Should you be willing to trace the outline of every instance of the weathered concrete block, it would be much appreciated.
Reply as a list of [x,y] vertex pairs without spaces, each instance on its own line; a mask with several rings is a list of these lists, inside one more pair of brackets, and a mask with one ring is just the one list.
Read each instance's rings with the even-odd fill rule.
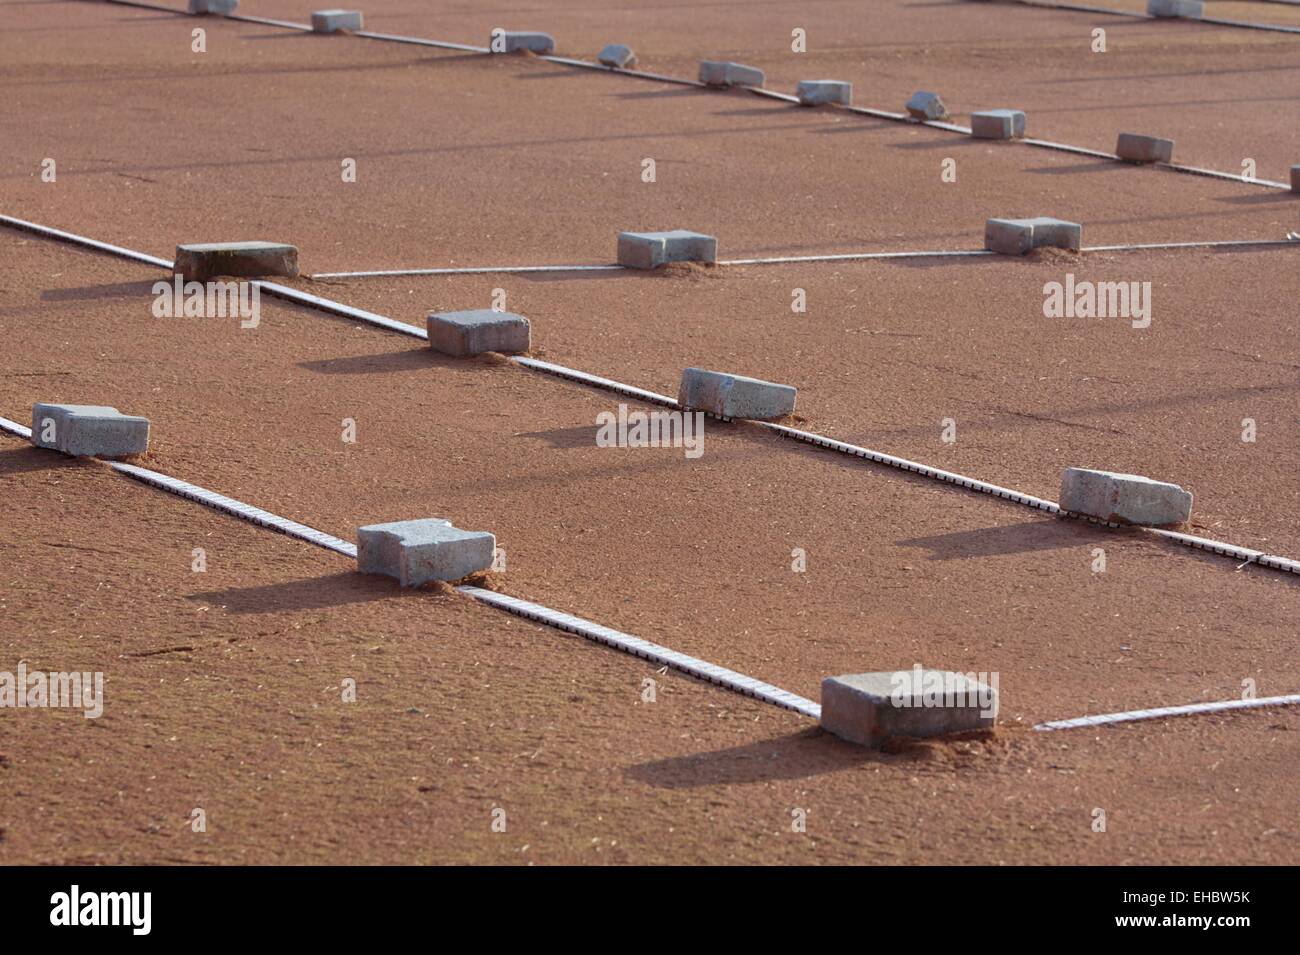
[[686,230],[641,233],[621,232],[618,238],[617,263],[630,268],[651,269],[670,262],[693,261],[712,263],[717,260],[717,241],[715,237]]
[[623,69],[630,68],[636,65],[637,59],[635,52],[628,46],[624,44],[608,44],[598,53],[598,62],[604,65]]
[[311,15],[311,21],[313,32],[320,33],[331,33],[343,30],[352,31],[361,31],[363,27],[363,17],[361,11],[356,11],[336,9],[314,11]]
[[1174,141],[1166,139],[1130,133],[1121,133],[1118,138],[1116,152],[1120,159],[1135,163],[1171,162]]
[[700,62],[699,73],[699,81],[709,86],[720,87],[742,86],[749,87],[763,87],[765,80],[765,74],[761,69],[727,61],[706,61]]
[[222,15],[234,13],[238,5],[238,0],[189,0],[188,9],[189,14],[213,14]]
[[1292,192],[1300,194],[1300,165],[1293,165],[1290,169],[1290,184]]
[[1191,513],[1193,495],[1175,484],[1154,481],[1144,476],[1078,468],[1067,468],[1062,475],[1060,506],[1065,510],[1116,523],[1158,526],[1188,521]]
[[31,442],[38,447],[51,448],[70,455],[112,458],[145,453],[148,449],[150,423],[147,418],[121,414],[115,407],[45,403],[38,403],[33,406]]
[[850,82],[831,80],[805,80],[798,83],[796,92],[801,105],[810,106],[829,104],[851,105],[852,97],[852,86]]
[[794,412],[797,390],[790,386],[742,376],[687,367],[683,373],[679,390],[678,402],[683,409],[704,411],[716,415],[732,418],[767,420],[781,417]]
[[1081,225],[1048,217],[1038,217],[1029,219],[1005,219],[991,218],[986,221],[985,236],[985,249],[1009,255],[1022,255],[1034,248],[1045,247],[1054,247],[1078,251],[1081,247]]
[[950,117],[940,97],[936,93],[924,91],[918,91],[907,101],[906,110],[914,119],[938,121],[946,120]]
[[444,519],[419,519],[360,527],[358,531],[358,570],[362,573],[384,574],[398,579],[402,586],[413,587],[432,580],[455,581],[490,568],[493,562],[496,538],[491,533],[460,530]]
[[189,244],[176,246],[175,269],[188,280],[205,281],[220,276],[247,277],[277,276],[294,277],[298,275],[298,249],[292,245],[259,241]]
[[527,318],[517,314],[486,309],[440,313],[428,313],[427,327],[429,347],[444,354],[460,357],[475,355],[486,352],[519,353],[528,351],[530,344],[530,324]]
[[1161,18],[1180,18],[1199,19],[1203,16],[1204,8],[1203,0],[1148,0],[1147,13],[1151,16]]
[[971,135],[976,138],[1004,140],[1024,137],[1026,126],[1025,112],[1019,110],[1007,109],[995,109],[971,113]]
[[[509,31],[503,31],[499,34],[502,52],[509,53],[527,51],[541,55],[552,54],[556,45],[554,39],[550,34],[539,32]],[[496,45],[491,47],[493,49],[497,49]]]
[[894,737],[924,737],[993,728],[996,722],[998,696],[996,687],[960,673],[918,669],[845,675],[824,678],[821,688],[821,727],[848,741],[874,748]]

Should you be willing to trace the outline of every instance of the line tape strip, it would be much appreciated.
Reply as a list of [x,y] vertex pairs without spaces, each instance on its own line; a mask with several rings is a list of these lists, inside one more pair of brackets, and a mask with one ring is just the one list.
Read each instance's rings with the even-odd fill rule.
[[[821,707],[812,701],[753,678],[587,620],[514,597],[469,585],[460,585],[456,590],[493,607],[603,644],[750,697],[820,720]],[[105,462],[116,470],[142,482],[266,528],[272,529],[355,559],[356,545],[250,505],[161,473],[122,462]],[[1036,725],[1033,729],[1041,731],[1084,728],[1126,722],[1237,709],[1300,704],[1300,694],[1249,700],[1237,700],[1147,709],[1051,721]],[[0,428],[29,440],[31,429],[0,416]]]
[[598,264],[596,265],[559,265],[525,266],[420,268],[388,270],[312,273],[311,279],[383,277],[418,276],[425,275],[510,274],[562,272],[625,271],[627,266],[613,264]]
[[[745,696],[818,719],[821,708],[817,703],[762,681],[634,636],[542,605],[471,585],[459,585],[457,591],[490,606],[605,645],[643,659],[671,668]],[[356,545],[316,529],[249,504],[157,471],[120,461],[103,461],[111,468],[147,485],[204,505],[253,524],[279,532],[354,559],[357,555]],[[0,416],[0,429],[30,440],[31,429]]]
[[525,601],[489,590],[464,585],[456,589],[479,600],[522,617],[542,622],[555,628],[580,635],[630,654],[674,669],[749,697],[819,719],[822,710],[819,704],[764,682],[607,627]]
[[171,270],[174,266],[173,261],[149,255],[82,236],[5,215],[0,215],[0,223],[13,228],[111,254],[134,261]]
[[[552,55],[543,55],[536,58],[562,65],[699,88],[712,89],[699,81],[634,70],[621,69],[577,59]],[[919,120],[905,113],[849,105],[837,107],[844,110],[887,120],[911,123],[969,136],[972,132],[970,127],[937,120]],[[366,31],[360,31],[351,35],[363,38],[488,54],[492,53],[489,47]],[[1289,184],[1173,163],[1156,163],[1158,168],[1289,191]],[[1116,161],[1120,161],[1116,154],[1042,139],[1023,138],[1016,141],[1031,146]],[[1034,0],[1008,0],[1022,5],[1110,14],[1145,19],[1157,19],[1146,14],[1092,7],[1041,3]],[[311,32],[311,27],[303,24],[232,14],[224,18],[258,23]],[[1300,33],[1300,28],[1254,24],[1238,21],[1203,19],[1198,22]],[[799,105],[798,97],[759,87],[739,87],[758,95]],[[108,0],[113,2],[188,15],[185,11],[126,0]]]
[[[1111,527],[1117,526],[1087,516],[1062,510],[1058,504],[993,484],[816,434],[769,422],[754,421],[755,425],[793,439],[914,473],[1060,516]],[[1267,568],[1300,575],[1299,561],[1211,539],[1155,528],[1141,528],[1146,532],[1183,545],[1241,561],[1242,566],[1253,563]],[[256,281],[256,285],[285,299],[333,314],[355,319],[392,331],[427,340],[427,330],[274,283]],[[679,408],[675,399],[655,392],[539,359],[514,356],[512,362],[536,371],[670,408]],[[15,221],[30,231],[132,259],[140,259],[142,254],[71,234],[0,215],[0,222]]]
[[[905,251],[849,253],[719,260],[717,266],[737,266],[931,258],[988,257],[1001,255],[989,250],[920,250]],[[619,271],[629,270],[622,265],[573,265],[563,266],[436,268],[372,271],[313,273],[312,279],[325,279],[502,273]],[[1300,247],[1300,242],[1295,239],[1260,239],[1256,240],[1214,240],[1168,243],[1125,244],[1082,247],[1080,252],[1112,252],[1198,248]]]
[[1287,695],[1247,700],[1234,700],[1173,706],[1106,714],[1045,722],[1034,726],[1034,730],[1045,731],[1082,728],[1111,724],[1169,717],[1235,710],[1300,704],[1300,694]]
[[[570,632],[669,667],[758,700],[820,719],[820,705],[767,683],[577,617],[481,588],[463,585],[456,590],[494,607]],[[150,485],[350,557],[356,558],[356,545],[256,507],[163,474],[123,462],[105,462],[118,471]],[[754,422],[786,436],[1000,497],[1060,516],[1088,518],[1060,510],[1060,505],[992,484],[810,433],[767,422]],[[678,404],[670,397],[537,359],[516,357],[512,361],[532,369],[673,408]],[[1035,729],[1062,729],[1231,708],[1242,705],[1238,700],[1223,704],[1203,704],[1081,718],[1040,724]],[[1177,532],[1152,530],[1155,534],[1192,546],[1300,574],[1300,562]],[[32,429],[0,416],[0,428],[30,441]],[[1271,698],[1243,705],[1272,705],[1278,702],[1300,702],[1299,696]],[[343,309],[342,315],[355,310],[339,304],[304,296]],[[386,320],[382,327],[402,324]]]
[[1008,0],[1008,2],[1044,9],[1054,9],[1120,16],[1145,20],[1175,19],[1179,22],[1192,23],[1201,23],[1274,32],[1300,33],[1300,28],[1275,24],[1263,24],[1254,22],[1205,17],[1195,18],[1160,18],[1141,12],[1068,3],[1049,3],[1038,0]]

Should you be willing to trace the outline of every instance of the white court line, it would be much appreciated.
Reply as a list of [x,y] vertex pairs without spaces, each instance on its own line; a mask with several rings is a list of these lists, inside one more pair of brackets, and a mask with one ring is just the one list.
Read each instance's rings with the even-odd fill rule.
[[1050,3],[1039,0],[1007,0],[1010,2],[1042,9],[1059,9],[1068,11],[1112,15],[1147,20],[1162,20],[1166,19],[1181,23],[1202,23],[1273,32],[1300,33],[1300,27],[1207,17],[1193,18],[1164,18],[1154,17],[1144,12],[1140,12],[1070,3]]
[[715,263],[720,266],[737,266],[771,264],[815,263],[820,262],[954,257],[986,257],[1000,254],[987,250],[958,250],[954,251],[909,251],[854,253],[757,258],[745,259],[721,260]]
[[616,264],[595,264],[593,265],[567,265],[472,267],[418,268],[387,270],[313,273],[310,278],[315,279],[417,276],[434,275],[511,274],[566,272],[621,271],[629,267]]
[[[500,593],[463,584],[455,589],[474,599],[522,617],[587,638],[745,695],[820,720],[821,705],[772,685],[587,620]],[[250,505],[158,472],[125,463],[108,461],[114,469],[154,487],[203,504],[246,521],[287,534],[355,559],[356,545]],[[1300,703],[1300,694],[1290,696],[1196,704],[1116,713],[1046,722],[1033,727],[1040,731],[1070,729],[1173,716]],[[0,416],[0,429],[30,440],[31,429]]]
[[1196,242],[1162,243],[1153,243],[1082,247],[1080,252],[1089,252],[1156,250],[1165,250],[1187,248],[1228,248],[1251,247],[1291,247],[1300,248],[1300,241],[1292,239],[1278,239],[1276,240],[1223,240]]
[[[716,89],[698,81],[635,70],[620,69],[573,58],[542,54],[535,58],[562,65],[711,90]],[[836,108],[882,119],[912,123],[969,136],[972,131],[969,127],[939,120],[919,120],[905,113],[849,105]],[[357,37],[494,55],[488,47],[397,35],[359,31],[352,34]],[[1170,163],[1155,163],[1158,168],[1289,191],[1289,184],[1196,167]],[[1120,161],[1116,154],[1034,138],[1023,138],[1014,141],[1026,145],[1116,161]],[[1145,14],[1099,8],[1041,3],[1030,0],[1009,0],[1029,6],[1077,10],[1134,17],[1141,19],[1156,19]],[[238,15],[231,15],[223,18],[254,22],[311,32],[310,25]],[[1253,24],[1236,21],[1203,19],[1198,22],[1300,33],[1300,28]],[[736,87],[759,95],[798,105],[800,100],[796,96],[760,87]],[[146,7],[186,15],[186,11],[125,0],[108,0],[114,3]]]
[[1035,725],[1034,730],[1045,731],[1084,728],[1125,722],[1244,709],[1300,704],[1300,694],[1245,700],[1236,700],[1191,704],[1122,712],[1051,721]]
[[[717,260],[716,266],[738,266],[931,258],[990,257],[1002,254],[988,250],[942,250],[912,251],[848,253]],[[368,271],[313,273],[311,279],[337,279],[441,275],[554,272],[631,271],[625,265],[562,265],[560,266],[432,268]],[[1126,244],[1081,247],[1080,252],[1112,252],[1190,248],[1249,247],[1300,247],[1300,242],[1292,239],[1262,239],[1258,240],[1215,240],[1169,243]]]
[[[520,617],[589,639],[629,654],[678,671],[751,698],[818,719],[821,709],[819,704],[765,682],[614,629],[525,600],[471,585],[459,585],[455,590],[477,601]],[[295,521],[160,472],[119,461],[104,461],[109,467],[138,481],[256,525],[274,530],[354,559],[357,555],[356,545]],[[31,429],[0,416],[0,429],[30,440]]]
[[[820,705],[772,685],[590,621],[500,593],[468,585],[457,586],[457,591],[496,608],[587,638],[765,702],[820,720]],[[152,486],[208,506],[260,526],[270,528],[355,559],[356,545],[250,505],[161,473],[122,462],[105,462],[116,470]],[[1107,714],[1046,722],[1033,727],[1040,731],[1084,728],[1124,722],[1246,708],[1300,704],[1300,694],[1288,696],[1194,704]],[[31,429],[0,416],[0,429],[30,440]]]
[[13,228],[111,254],[134,261],[171,270],[174,266],[173,261],[149,255],[82,236],[5,215],[0,215],[0,223]]
[[[1060,509],[1059,504],[979,480],[816,434],[768,422],[751,423],[790,438],[838,452],[863,458],[1060,516],[1112,527],[1117,526]],[[254,283],[271,294],[333,314],[355,319],[389,330],[427,341],[427,330],[284,286],[259,280]],[[1140,529],[1182,545],[1238,560],[1244,566],[1252,563],[1267,568],[1300,575],[1299,561],[1211,539],[1155,528]],[[538,359],[514,356],[512,362],[536,371],[672,408],[678,408],[676,399],[631,385]],[[137,260],[141,254],[83,237],[18,220],[30,231]],[[9,218],[0,216],[0,223]]]

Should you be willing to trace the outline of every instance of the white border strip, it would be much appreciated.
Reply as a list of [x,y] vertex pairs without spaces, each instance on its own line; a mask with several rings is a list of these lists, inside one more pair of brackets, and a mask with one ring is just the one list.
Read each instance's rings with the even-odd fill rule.
[[432,275],[450,275],[534,273],[568,272],[619,271],[629,268],[616,264],[599,264],[595,265],[559,265],[525,266],[420,268],[368,271],[313,273],[310,277],[314,279],[411,276]]
[[1160,718],[1244,709],[1300,704],[1300,694],[1245,700],[1233,700],[1183,705],[1114,713],[1047,722],[1035,725],[1033,730],[1042,731],[1065,730]]
[[174,268],[174,261],[157,257],[60,230],[5,215],[0,214],[0,224],[46,237],[56,239],[142,263],[168,269]]
[[[946,250],[849,253],[718,260],[715,264],[720,267],[735,266],[934,258],[989,257],[1002,255],[990,250]],[[629,268],[621,265],[572,265],[568,266],[524,266],[445,268],[420,268],[393,270],[314,273],[311,279],[328,279],[506,273],[624,271]],[[1206,248],[1300,247],[1300,243],[1293,239],[1260,239],[1256,240],[1212,240],[1166,243],[1126,244],[1081,247],[1080,252],[1110,252]]]
[[27,440],[31,439],[32,433],[31,429],[19,423],[0,416],[0,430],[6,431],[23,438]]
[[[993,484],[816,434],[768,422],[751,423],[790,438],[838,452],[867,459],[1053,514],[1111,527],[1115,525],[1063,510],[1055,503]],[[257,281],[257,285],[273,295],[333,314],[351,318],[427,341],[427,331],[380,315],[273,283]],[[1254,563],[1267,568],[1300,575],[1300,561],[1214,540],[1162,529],[1141,528],[1148,532],[1183,545],[1241,561],[1241,566]],[[530,369],[671,408],[679,405],[673,398],[610,379],[533,358],[514,356],[512,362]],[[134,259],[141,254],[83,237],[23,222],[23,226],[41,234]],[[23,221],[0,216],[0,221],[19,222]]]
[[663,666],[667,666],[702,680],[767,703],[819,719],[822,710],[819,704],[764,682],[616,630],[504,594],[463,584],[457,590],[487,604],[567,632],[573,633]]
[[677,409],[678,403],[674,398],[609,379],[538,359],[521,356],[512,356],[510,360],[514,363],[543,373],[577,382],[596,388],[635,398],[654,404]]
[[[751,698],[818,719],[821,709],[817,703],[751,677],[582,618],[501,593],[469,585],[459,585],[457,591],[490,606],[605,645],[681,672]],[[356,545],[316,529],[207,489],[156,471],[121,461],[102,461],[114,470],[146,484],[262,527],[277,531],[353,559],[358,555]],[[0,416],[0,428],[30,441],[31,429]]]
[[[577,59],[549,54],[536,57],[557,64],[706,89],[715,89],[699,81],[634,70],[621,69]],[[837,108],[878,118],[921,125],[969,136],[973,132],[969,127],[938,120],[919,120],[905,113],[849,105]],[[359,31],[352,34],[357,37],[493,55],[510,55],[495,54],[487,47],[405,36]],[[1289,191],[1289,184],[1173,163],[1157,163],[1156,166],[1171,170]],[[1037,147],[1119,161],[1119,157],[1112,153],[1034,138],[1021,138],[1016,142]],[[1052,4],[1028,0],[1009,0],[1026,6],[1118,15],[1150,20],[1157,19],[1143,13],[1065,4]],[[1203,18],[1189,21],[1293,33],[1300,33],[1300,27],[1293,27]],[[312,32],[310,25],[232,14],[222,18],[283,27],[289,29]],[[762,87],[735,87],[769,98],[800,105],[799,97]],[[110,0],[110,2],[141,6],[186,15],[185,11],[122,0]]]
[[401,322],[380,314],[356,308],[331,300],[309,294],[290,287],[262,280],[255,280],[251,284],[273,296],[291,302],[336,315],[357,320],[426,341],[428,337],[427,329]]

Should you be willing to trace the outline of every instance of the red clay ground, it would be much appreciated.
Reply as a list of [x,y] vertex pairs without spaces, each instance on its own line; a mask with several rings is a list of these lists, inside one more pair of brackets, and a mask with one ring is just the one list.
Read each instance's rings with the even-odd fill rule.
[[[864,753],[787,714],[445,593],[415,593],[351,573],[346,559],[0,437],[0,606],[6,667],[104,669],[109,683],[105,717],[10,710],[0,724],[0,861],[205,862],[923,862],[960,841],[976,860],[1007,862],[1294,862],[1295,712],[1267,711],[1047,735],[1028,728],[1041,719],[1236,696],[1247,678],[1265,695],[1296,691],[1294,624],[1300,587],[1292,578],[1129,535],[1074,524],[732,425],[709,426],[704,456],[595,448],[594,417],[619,399],[497,362],[445,360],[401,336],[264,299],[259,329],[220,319],[152,319],[149,308],[158,271],[6,231],[2,235],[0,414],[23,419],[34,400],[102,401],[152,418],[152,466],[350,539],[360,523],[436,514],[497,533],[510,567],[493,585],[816,697],[822,675],[913,664],[1000,672],[1004,722],[996,736]],[[976,248],[985,215],[1047,212],[1084,221],[1086,243],[1277,236],[1294,225],[1296,203],[1256,187],[1096,163],[1018,146],[986,146],[930,130],[576,71],[209,20],[208,60],[188,53],[189,19],[78,2],[24,13],[31,26],[7,69],[27,74],[14,103],[4,211],[166,256],[178,239],[255,234],[298,242],[307,269],[609,260],[618,228],[686,226],[720,234],[727,255],[883,248]],[[418,324],[427,310],[481,306],[494,286],[533,321],[537,354],[668,393],[685,364],[711,364],[797,383],[807,427],[1054,498],[1060,467],[1093,462],[1182,480],[1197,494],[1197,531],[1294,556],[1300,549],[1290,408],[1296,355],[1287,281],[1295,250],[1240,253],[1138,253],[1012,261],[823,264],[678,271],[667,275],[494,276],[298,283],[304,288]],[[1064,275],[1153,282],[1152,328],[1042,318],[1042,284]],[[914,67],[915,8],[884,8],[898,62]],[[1049,32],[1074,15],[1007,6],[1001,11]],[[1266,113],[1245,109],[1237,134],[1268,142],[1275,129]],[[55,185],[32,177],[42,155],[64,156]],[[780,10],[772,5],[734,31],[739,45]],[[474,15],[458,15],[455,39],[481,42]],[[337,181],[342,155],[359,156],[359,183]],[[179,83],[204,110],[169,112]],[[638,182],[643,156],[660,156],[658,183]],[[939,159],[958,156],[958,183],[939,182]],[[703,32],[676,44],[685,73]],[[790,313],[791,288],[807,289],[809,313]],[[190,832],[192,808],[208,810],[209,833]],[[958,420],[957,444],[937,439],[945,416]],[[808,573],[790,572],[791,548],[807,550]],[[808,809],[808,835],[790,831],[794,808]],[[641,702],[643,678],[660,681],[658,703]],[[582,10],[588,38],[614,28]],[[492,808],[507,809],[508,833],[490,831]],[[1239,441],[1245,416],[1257,418],[1258,442]],[[190,572],[193,547],[208,551],[208,572]],[[359,681],[358,703],[339,700],[347,677]],[[1108,833],[1090,831],[1095,807],[1107,809]],[[358,444],[339,440],[346,417],[357,420]],[[1106,573],[1090,571],[1096,546],[1107,550]]]

